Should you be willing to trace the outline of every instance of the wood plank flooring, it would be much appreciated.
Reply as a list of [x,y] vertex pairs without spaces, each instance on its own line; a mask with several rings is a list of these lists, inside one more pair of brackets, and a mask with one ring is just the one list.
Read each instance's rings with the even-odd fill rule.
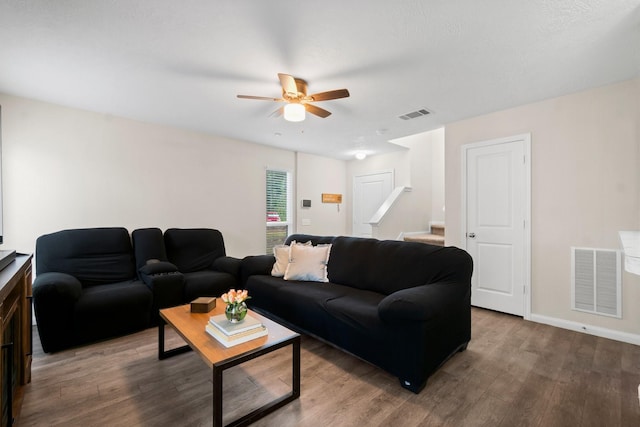
[[[640,383],[640,347],[525,321],[516,317],[474,308],[472,314],[472,340],[467,350],[457,354],[430,378],[425,389],[417,395],[403,389],[396,378],[373,366],[314,339],[303,337],[301,357],[302,379],[300,399],[257,422],[254,426],[505,426],[640,426],[638,387]],[[17,422],[17,426],[204,426],[212,423],[211,371],[194,352],[161,361],[157,360],[157,330],[153,328],[131,335],[53,354],[42,353],[36,330],[31,384],[26,387],[24,403]],[[225,372],[224,407],[226,423],[268,400],[286,393],[291,383],[291,350],[286,348]],[[170,336],[168,328],[168,346],[182,344],[179,337]]]

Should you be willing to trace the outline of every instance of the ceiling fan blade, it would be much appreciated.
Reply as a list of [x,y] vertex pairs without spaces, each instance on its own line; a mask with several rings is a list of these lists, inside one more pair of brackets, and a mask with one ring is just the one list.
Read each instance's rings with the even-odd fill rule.
[[306,111],[322,118],[325,118],[332,114],[331,113],[331,112],[311,104],[304,104]]
[[241,95],[237,95],[238,98],[245,99],[261,100],[276,101],[276,102],[280,101],[284,101],[285,100],[281,98],[263,97],[259,96]]
[[298,92],[295,80],[293,76],[286,74],[282,73],[278,73],[278,76],[283,89],[285,93],[289,94],[292,96],[296,96]]
[[311,98],[311,101],[323,101],[336,99],[345,98],[350,96],[348,89],[337,89],[339,90],[334,90],[313,94],[308,96],[308,98]]
[[284,106],[283,106],[270,114],[269,117],[274,117],[276,118],[282,116],[284,113]]

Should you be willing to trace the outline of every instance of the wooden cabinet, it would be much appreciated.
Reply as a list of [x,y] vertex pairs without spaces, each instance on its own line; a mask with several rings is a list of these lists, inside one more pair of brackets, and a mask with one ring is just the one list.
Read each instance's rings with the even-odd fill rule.
[[24,394],[23,388],[31,379],[32,345],[32,255],[17,255],[15,260],[0,271],[0,322],[2,330],[0,334],[0,344],[2,348],[0,355],[0,382],[1,386],[0,407],[2,411],[1,426],[12,425],[12,420],[19,412]]

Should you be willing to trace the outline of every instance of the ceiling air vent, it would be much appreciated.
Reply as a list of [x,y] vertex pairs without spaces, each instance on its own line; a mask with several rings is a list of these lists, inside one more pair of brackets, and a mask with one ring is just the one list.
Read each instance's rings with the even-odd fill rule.
[[427,110],[425,109],[422,109],[412,112],[399,116],[400,119],[404,120],[408,120],[413,119],[424,116],[428,115],[431,113]]

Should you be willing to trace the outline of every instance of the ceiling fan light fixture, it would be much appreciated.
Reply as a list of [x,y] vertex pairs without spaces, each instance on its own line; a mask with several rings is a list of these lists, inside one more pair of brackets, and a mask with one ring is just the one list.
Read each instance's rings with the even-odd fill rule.
[[299,122],[305,120],[305,108],[303,104],[297,103],[290,103],[284,106],[284,116],[285,120],[293,122]]

